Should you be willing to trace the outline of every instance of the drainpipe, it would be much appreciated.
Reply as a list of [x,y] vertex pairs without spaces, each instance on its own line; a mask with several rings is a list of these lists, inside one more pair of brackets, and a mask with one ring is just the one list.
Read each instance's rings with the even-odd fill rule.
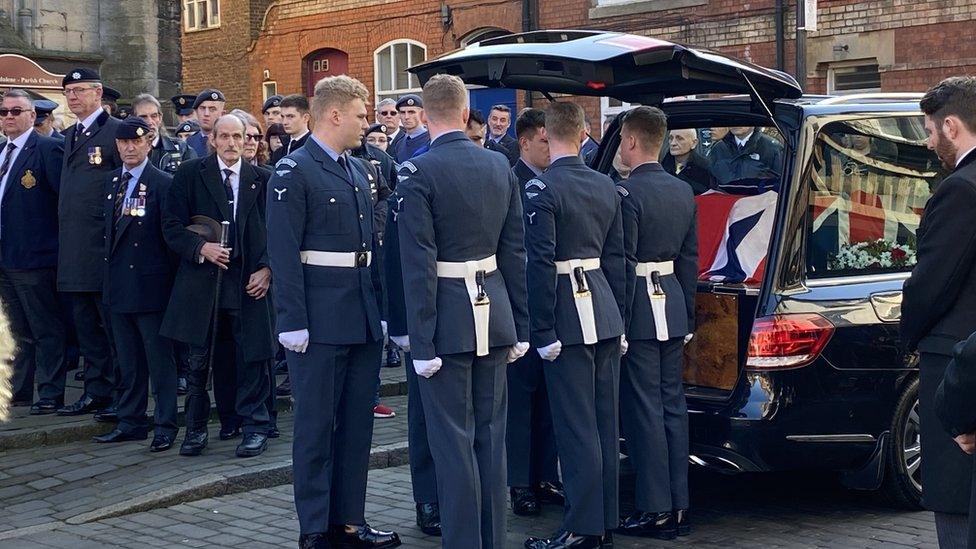
[[776,0],[775,7],[775,16],[776,66],[779,71],[785,71],[785,27],[784,23],[785,9],[785,0]]
[[23,39],[32,47],[34,46],[33,33],[33,24],[34,12],[27,5],[29,0],[21,0],[19,9],[17,12],[17,17],[20,34]]
[[[530,32],[538,29],[538,0],[522,0],[522,32]],[[533,107],[533,97],[531,91],[524,91],[524,103],[526,107]]]

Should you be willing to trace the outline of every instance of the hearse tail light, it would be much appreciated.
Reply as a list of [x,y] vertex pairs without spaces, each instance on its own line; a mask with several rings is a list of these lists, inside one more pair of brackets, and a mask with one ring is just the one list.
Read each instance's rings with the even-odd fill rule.
[[586,84],[587,87],[594,90],[601,90],[606,88],[606,83],[603,82],[589,81]]
[[750,335],[746,365],[747,369],[760,371],[796,368],[808,365],[818,357],[834,332],[834,326],[826,319],[817,313],[774,315],[757,319],[754,324]]

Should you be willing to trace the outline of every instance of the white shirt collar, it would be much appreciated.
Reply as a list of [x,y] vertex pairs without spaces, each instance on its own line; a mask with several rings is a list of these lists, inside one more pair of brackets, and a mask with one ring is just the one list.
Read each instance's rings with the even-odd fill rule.
[[218,165],[219,169],[222,173],[225,169],[229,169],[235,174],[233,175],[239,176],[240,174],[242,163],[241,158],[233,165],[229,166],[224,163],[221,157],[217,156]]
[[754,133],[754,129],[752,133],[751,131],[746,137],[740,139],[738,136],[735,136],[735,140],[738,146],[745,146]]
[[8,141],[4,143],[0,148],[6,149],[12,141],[16,145],[15,152],[18,152],[24,148],[26,142],[29,138],[31,134],[34,130],[30,129],[11,141],[8,137]]
[[291,140],[296,142],[302,139],[311,132],[307,128],[306,131],[299,135],[293,136],[290,137]]
[[132,175],[130,182],[131,185],[134,185],[136,181],[140,178],[148,163],[148,156],[141,164],[135,167],[130,170],[123,165],[122,170],[122,174],[129,173]]
[[99,116],[105,111],[100,107],[94,111],[94,112],[84,119],[85,120],[80,121],[86,131],[90,129],[93,125]]
[[958,156],[957,157],[956,162],[956,166],[954,167],[958,167],[961,162],[969,155],[973,153],[974,150],[976,150],[976,146],[974,146],[966,151],[966,152]]

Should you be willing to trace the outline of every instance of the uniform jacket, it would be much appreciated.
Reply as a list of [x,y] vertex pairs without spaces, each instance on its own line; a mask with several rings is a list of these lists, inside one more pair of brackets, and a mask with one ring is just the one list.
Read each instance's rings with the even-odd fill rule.
[[558,340],[564,345],[582,344],[583,336],[569,276],[557,275],[555,261],[578,259],[601,258],[601,269],[584,272],[591,292],[598,340],[622,336],[624,329],[626,279],[620,199],[610,178],[586,167],[578,156],[556,159],[543,174],[527,183],[525,189],[526,244],[528,255],[528,281],[531,322],[531,343],[533,347],[544,347]]
[[30,135],[9,170],[7,183],[0,201],[0,267],[8,269],[26,269],[51,268],[57,266],[58,250],[58,197],[63,159],[63,143],[57,140],[41,136],[31,129]]
[[525,184],[530,180],[536,177],[535,172],[520,158],[515,164],[512,170],[518,181],[520,189],[523,189]]
[[710,170],[715,186],[721,186],[738,181],[749,180],[749,184],[755,185],[757,180],[763,180],[765,184],[772,186],[778,184],[782,168],[782,146],[772,138],[756,129],[747,141],[743,150],[739,151],[734,135],[730,132],[720,142],[713,145],[708,157],[711,163]]
[[588,166],[589,165],[597,153],[600,144],[592,138],[590,138],[581,145],[580,156]]
[[697,238],[696,207],[691,190],[686,183],[666,173],[660,163],[647,163],[634,169],[627,180],[620,182],[617,187],[621,200],[625,254],[627,262],[627,316],[627,339],[632,340],[655,339],[656,333],[645,277],[638,278],[635,271],[637,263],[674,261],[674,275],[661,276],[661,286],[666,295],[666,318],[670,337],[684,336],[694,330],[695,312],[695,296],[697,288]]
[[976,226],[971,222],[972,212],[976,210],[976,152],[971,152],[950,175],[940,183],[926,205],[917,233],[917,263],[903,288],[901,327],[902,342],[911,350],[950,355],[954,345],[976,331]]
[[521,202],[517,181],[505,159],[472,143],[462,131],[454,131],[441,136],[432,144],[429,152],[401,166],[398,188],[397,218],[407,322],[412,356],[416,360],[425,360],[444,355],[476,351],[476,335],[469,295],[462,279],[437,278],[435,262],[464,262],[496,255],[498,269],[485,275],[485,290],[490,300],[488,347],[510,346],[519,341],[527,341],[528,329],[525,277],[525,252]]
[[429,148],[430,142],[430,133],[425,131],[422,135],[413,138],[406,136],[395,144],[393,156],[399,164],[414,158],[420,150]]
[[57,283],[59,291],[82,292],[100,292],[103,286],[104,268],[103,254],[104,244],[104,218],[103,196],[105,178],[122,165],[114,137],[121,122],[106,112],[99,115],[94,123],[75,139],[77,125],[66,129],[58,209],[59,225],[59,249]]
[[269,184],[268,211],[269,254],[275,275],[274,300],[277,313],[277,333],[308,329],[313,344],[348,345],[372,342],[382,338],[379,271],[375,261],[368,267],[332,267],[301,264],[300,251],[370,252],[374,250],[373,225],[373,203],[365,168],[357,159],[350,159],[353,181],[316,141],[310,139],[305,145],[279,162]]
[[406,136],[405,132],[400,128],[398,134],[397,132],[396,137],[389,141],[388,147],[387,151],[390,156],[395,158],[396,151],[400,144]]
[[398,217],[399,215],[399,206],[402,196],[395,190],[387,200],[388,213],[383,245],[383,285],[387,301],[387,305],[383,312],[388,324],[388,332],[390,336],[408,336],[401,261],[400,254]]
[[[216,290],[215,286],[217,267],[209,262],[198,263],[199,252],[204,242],[200,236],[186,229],[193,215],[205,215],[219,222],[231,219],[216,154],[190,160],[181,165],[174,177],[163,209],[163,234],[167,244],[180,259],[172,293],[161,328],[161,334],[176,340],[196,345],[204,345],[210,327]],[[236,220],[236,242],[231,243],[240,255],[235,261],[241,261],[240,279],[224,276],[221,284],[236,286],[241,293],[241,311],[244,347],[244,360],[248,362],[270,359],[277,348],[272,333],[270,304],[267,298],[256,300],[247,295],[244,290],[251,274],[263,267],[268,267],[265,189],[269,175],[265,169],[242,162]]]
[[170,187],[172,176],[157,169],[150,163],[145,168],[136,184],[130,197],[139,197],[141,184],[146,186],[146,201],[145,216],[123,215],[117,226],[114,219],[115,201],[122,169],[117,170],[105,181],[103,198],[105,242],[104,256],[106,272],[102,300],[112,313],[143,313],[164,311],[168,303],[175,274],[175,263],[173,254],[164,241],[162,230],[162,207]]
[[186,142],[163,135],[156,147],[151,148],[149,155],[150,164],[163,171],[171,175],[175,173],[180,164],[185,161],[197,157],[197,155],[193,149],[188,146]]
[[692,188],[694,195],[699,195],[713,189],[713,181],[709,171],[709,163],[706,157],[701,156],[697,151],[693,150],[690,154],[685,165],[680,173],[676,173],[676,160],[670,153],[666,153],[660,164],[667,173],[672,175],[685,182]]
[[201,130],[200,130],[186,138],[186,144],[196,152],[196,156],[201,158],[212,154],[212,152],[209,148],[208,141],[209,136]]
[[287,142],[283,141],[282,146],[277,150],[272,152],[270,160],[273,165],[286,156],[290,145],[291,153],[293,153],[303,146],[304,146],[312,132],[307,132],[303,137],[293,142],[290,136]]
[[485,148],[491,150],[499,152],[505,155],[509,162],[510,166],[514,167],[520,156],[520,152],[517,140],[506,133],[497,143],[488,136],[485,140]]

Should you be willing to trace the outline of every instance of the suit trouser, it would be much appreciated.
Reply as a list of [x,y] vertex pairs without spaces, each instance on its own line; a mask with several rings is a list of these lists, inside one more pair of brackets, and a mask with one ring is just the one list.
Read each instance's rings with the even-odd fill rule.
[[[265,361],[245,362],[243,354],[243,329],[241,323],[241,314],[239,309],[219,309],[218,333],[225,328],[230,330],[234,341],[233,350],[223,356],[234,358],[236,387],[234,401],[236,414],[240,416],[245,434],[255,433],[266,434],[269,423],[269,415],[265,401],[270,382]],[[210,399],[206,388],[209,371],[208,360],[210,351],[209,337],[203,345],[190,345],[188,380],[188,392],[185,404],[187,432],[206,430],[210,411]],[[218,378],[217,369],[215,365],[215,387],[227,381]]]
[[503,547],[506,534],[506,503],[505,484],[506,372],[507,348],[495,347],[484,357],[476,357],[474,352],[441,356],[442,368],[430,378],[418,378],[432,455],[436,466],[438,497],[441,519],[443,548],[473,549]]
[[615,529],[619,523],[618,494],[619,451],[618,396],[620,360],[618,337],[600,341],[594,345],[565,345],[556,360],[544,365],[547,386],[552,412],[555,435],[566,497],[566,508],[563,523],[563,530],[583,535],[603,535],[605,531]]
[[101,292],[71,292],[70,296],[72,305],[72,314],[78,340],[79,352],[85,358],[84,385],[85,393],[98,398],[112,398],[118,383],[118,366],[113,347],[109,316],[103,305]]
[[371,399],[379,372],[382,341],[353,345],[331,345],[310,343],[305,353],[286,352],[294,402],[294,428],[293,451],[294,493],[301,534],[326,533],[331,525],[365,525],[365,497],[373,423]]
[[688,481],[688,463],[689,443],[687,410],[682,378],[683,364],[683,337],[676,337],[664,342],[653,340],[634,340],[629,342],[629,349],[622,359],[620,395],[624,437],[636,471],[636,509],[645,512],[663,512],[689,508]]
[[212,390],[213,389],[214,404],[222,430],[233,430],[240,427],[243,419],[238,415],[236,407],[238,377],[237,372],[237,360],[236,345],[234,337],[226,323],[222,323],[218,328],[218,334],[215,346],[215,355],[213,361]]
[[512,487],[529,487],[541,482],[555,482],[559,480],[556,449],[550,405],[546,388],[543,361],[534,349],[530,349],[523,357],[507,366],[508,400],[506,445],[507,449],[508,485]]
[[404,363],[408,388],[408,453],[414,502],[419,503],[437,503],[437,480],[435,472],[435,466],[428,438],[424,407],[418,382],[419,377],[414,370],[410,353],[405,353]]
[[145,415],[148,403],[148,386],[151,381],[155,406],[154,411],[155,434],[175,437],[177,430],[177,371],[173,357],[172,342],[159,334],[163,316],[162,311],[137,314],[111,313],[111,325],[120,363],[120,385],[121,391],[118,402],[119,429],[127,433],[145,432],[149,426]]
[[56,291],[55,268],[24,270],[0,269],[0,299],[9,320],[11,333],[18,350],[14,358],[12,383],[15,400],[33,401],[35,377],[37,381],[39,398],[63,401],[66,375],[66,365],[64,361],[66,333],[61,314],[61,305]]

